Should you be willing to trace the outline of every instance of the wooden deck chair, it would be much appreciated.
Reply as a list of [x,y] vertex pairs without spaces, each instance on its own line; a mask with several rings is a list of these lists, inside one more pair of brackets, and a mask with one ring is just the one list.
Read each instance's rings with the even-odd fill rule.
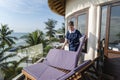
[[97,63],[96,63],[99,57],[98,57],[93,60],[89,60],[85,61],[77,67],[72,70],[68,73],[57,80],[101,80],[100,75],[102,74],[99,74],[98,70],[97,72]]
[[41,63],[34,64],[28,67],[24,68],[23,68],[22,72],[25,76],[27,78],[31,80],[54,80],[52,79],[56,80],[60,77],[64,75],[72,70],[76,67],[77,67],[78,62],[79,58],[78,56],[79,56],[82,50],[82,47],[86,39],[86,36],[85,35],[83,36],[78,49],[76,52],[72,51],[69,51],[57,49],[51,49],[46,57],[46,59]]
[[[85,70],[91,66],[92,62],[93,61],[89,60],[87,61],[86,61],[79,65],[79,66],[68,72],[65,72],[60,70],[53,67],[48,66],[42,63],[41,62],[38,66],[34,65],[33,65],[28,68],[32,71],[36,73],[33,74],[30,74],[26,76],[31,76],[30,79],[31,80],[78,80],[82,78],[81,72],[85,71]],[[38,78],[36,78],[36,79],[30,75],[36,76],[35,75],[40,77]],[[33,70],[33,66],[34,68],[36,70]],[[36,72],[40,71],[41,72],[37,73]],[[43,72],[41,71],[44,70]],[[32,67],[32,70],[31,69]]]
[[77,67],[72,70],[68,73],[57,80],[88,80],[86,79],[82,78],[85,76],[84,75],[83,73],[88,70],[91,66],[92,64],[93,66],[93,62],[90,60],[88,60],[84,62]]

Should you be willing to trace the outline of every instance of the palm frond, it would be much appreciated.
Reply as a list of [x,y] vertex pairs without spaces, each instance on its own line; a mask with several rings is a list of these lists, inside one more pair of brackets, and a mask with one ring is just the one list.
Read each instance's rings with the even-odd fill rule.
[[0,62],[1,62],[9,58],[16,56],[16,54],[10,54],[2,58],[0,58]]
[[0,67],[2,68],[6,68],[8,65],[9,64],[14,64],[18,62],[14,61],[6,61],[8,62],[4,62],[0,63]]
[[6,33],[6,35],[11,35],[13,32],[13,30],[8,30]]
[[20,64],[21,63],[27,60],[28,58],[29,57],[26,57],[22,58],[22,59],[18,61],[16,66],[18,67]]

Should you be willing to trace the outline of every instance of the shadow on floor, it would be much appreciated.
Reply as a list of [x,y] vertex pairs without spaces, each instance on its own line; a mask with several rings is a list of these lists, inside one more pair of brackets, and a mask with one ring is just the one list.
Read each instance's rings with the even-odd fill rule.
[[113,77],[114,77],[114,80],[120,80],[120,58],[109,58],[105,60],[104,69],[104,73],[108,74]]

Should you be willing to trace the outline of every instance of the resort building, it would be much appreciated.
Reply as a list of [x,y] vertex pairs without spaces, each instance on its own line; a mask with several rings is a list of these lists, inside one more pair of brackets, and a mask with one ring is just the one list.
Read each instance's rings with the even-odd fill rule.
[[[44,62],[50,60],[52,64],[52,66],[46,65],[41,64],[43,63],[33,65],[33,67],[24,68],[23,73],[26,77],[26,80],[44,80],[80,80],[81,76],[82,76],[86,79],[82,79],[83,80],[120,80],[120,75],[119,77],[120,71],[119,72],[120,66],[120,0],[48,0],[48,4],[51,10],[59,15],[63,16],[65,19],[65,31],[69,30],[67,26],[69,21],[74,21],[75,25],[75,28],[79,30],[82,34],[87,36],[87,38],[86,42],[84,46],[84,60],[89,61],[94,61],[91,64],[87,65],[82,64],[82,66],[80,65],[74,68],[66,73],[65,71],[70,69],[67,69],[72,66],[67,66],[70,64],[75,60],[73,60],[74,56],[68,57],[72,53],[69,51],[68,50],[69,54],[65,59],[61,58],[64,57],[63,55],[66,55],[66,53],[64,53],[65,50],[60,54],[59,55],[60,51],[56,50],[51,50],[54,52],[50,52],[50,53],[47,57]],[[96,68],[95,72],[99,71],[100,72],[96,73],[100,76],[96,78],[98,79],[87,79],[89,77],[84,77],[88,75],[89,74],[84,73],[84,71],[88,70],[90,66],[95,64],[95,65],[99,64],[98,65],[97,67],[101,67],[100,69],[98,68]],[[103,54],[100,55],[99,52],[100,54],[99,50],[101,49],[101,45],[104,52],[103,52],[106,57],[107,55],[107,59],[105,62],[104,60],[99,63],[100,62],[94,62],[95,58],[99,55],[103,58]],[[47,66],[47,69],[43,69],[44,67],[42,66]],[[66,66],[64,66],[64,64],[61,65],[62,61]],[[21,80],[17,78],[13,80]],[[96,74],[94,76],[94,71],[92,75],[94,77]],[[102,69],[104,69],[104,72],[102,72]],[[43,73],[39,71],[44,71],[44,73]],[[39,70],[38,66],[41,67]],[[60,61],[58,60],[63,59]],[[104,77],[104,79],[101,78]],[[73,55],[76,53],[72,54]],[[56,56],[57,54],[57,58]],[[104,67],[103,65],[104,63]],[[62,65],[62,69],[61,67]],[[83,69],[83,73],[82,71]],[[76,77],[77,75],[77,79]]]
[[97,52],[99,48],[100,42],[101,41],[103,40],[104,42],[104,54],[108,56],[109,57],[120,57],[120,0],[48,0],[48,3],[51,10],[56,13],[60,15],[65,17],[65,21],[66,27],[65,26],[66,31],[68,30],[67,25],[70,20],[74,21],[75,25],[76,30],[77,29],[83,34],[87,35],[88,40],[87,40],[86,44],[86,49],[85,60],[89,59],[93,59],[97,56]]

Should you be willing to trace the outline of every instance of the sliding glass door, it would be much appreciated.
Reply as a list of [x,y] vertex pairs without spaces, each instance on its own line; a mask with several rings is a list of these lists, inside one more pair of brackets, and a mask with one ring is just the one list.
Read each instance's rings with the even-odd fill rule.
[[112,57],[114,53],[115,54],[120,55],[120,2],[116,2],[118,3],[113,3],[105,5],[101,7],[101,21],[100,36],[100,41],[103,40],[105,41],[105,47],[104,51],[105,49],[105,54],[110,55],[112,54]]
[[114,51],[120,51],[120,5],[116,5],[118,6],[111,6],[110,11],[111,12],[110,19],[109,31],[108,40],[108,49]]

